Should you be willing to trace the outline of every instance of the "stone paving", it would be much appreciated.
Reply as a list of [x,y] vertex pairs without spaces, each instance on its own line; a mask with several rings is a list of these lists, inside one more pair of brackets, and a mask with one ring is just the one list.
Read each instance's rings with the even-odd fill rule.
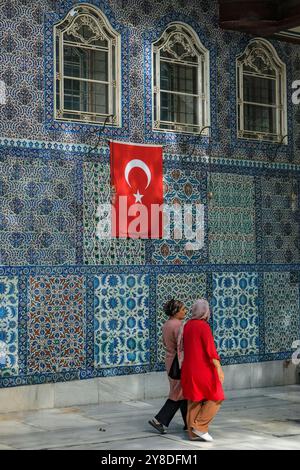
[[34,411],[0,414],[0,450],[17,449],[57,449],[76,450],[80,449],[103,450],[135,450],[139,449],[154,450],[214,450],[237,449],[300,450],[300,385],[246,390],[227,392],[227,399],[209,430],[214,438],[214,443],[190,442],[183,430],[180,414],[176,415],[166,435],[160,435],[148,425],[147,421],[155,414],[163,403],[164,399],[93,405]]

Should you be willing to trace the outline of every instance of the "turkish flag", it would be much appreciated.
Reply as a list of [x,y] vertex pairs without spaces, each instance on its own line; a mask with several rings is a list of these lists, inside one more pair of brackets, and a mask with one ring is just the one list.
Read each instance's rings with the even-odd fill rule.
[[114,208],[112,220],[112,236],[122,238],[162,238],[162,214],[163,194],[163,171],[162,146],[132,144],[110,141],[110,147],[111,175],[111,183],[115,191],[114,204]]

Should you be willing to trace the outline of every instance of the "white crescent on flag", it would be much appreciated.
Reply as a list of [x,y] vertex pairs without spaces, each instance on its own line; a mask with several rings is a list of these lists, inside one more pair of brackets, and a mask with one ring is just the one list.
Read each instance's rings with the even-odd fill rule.
[[129,182],[128,178],[131,170],[135,168],[139,168],[143,170],[145,173],[147,177],[147,185],[145,189],[147,189],[151,181],[151,173],[149,168],[145,162],[139,159],[134,159],[130,161],[126,164],[125,171],[125,178],[127,183],[131,188],[131,184]]

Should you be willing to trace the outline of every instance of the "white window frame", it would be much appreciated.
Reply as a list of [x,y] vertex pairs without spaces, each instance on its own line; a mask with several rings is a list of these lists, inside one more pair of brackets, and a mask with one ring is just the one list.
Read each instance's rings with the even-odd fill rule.
[[[243,53],[236,57],[236,108],[237,130],[237,137],[248,140],[266,141],[272,143],[279,143],[288,144],[287,131],[287,109],[286,76],[286,65],[281,60],[272,44],[268,41],[262,38],[254,38],[249,43]],[[258,56],[265,62],[266,66],[270,66],[275,70],[276,90],[276,105],[269,105],[260,103],[244,101],[243,79],[244,75],[274,80],[274,77],[256,69],[255,64],[251,65],[255,56]],[[276,133],[248,130],[244,128],[244,104],[257,105],[265,108],[269,107],[276,110]],[[253,72],[244,71],[244,64],[253,68]]]
[[[106,120],[107,124],[117,127],[121,127],[121,86],[120,82],[121,68],[121,36],[112,27],[103,12],[96,7],[85,3],[74,5],[63,20],[54,25],[54,118],[58,120],[87,123],[96,125],[100,125]],[[73,47],[107,52],[108,58],[108,80],[106,81],[69,77],[64,76],[64,44]],[[64,78],[68,78],[90,83],[93,82],[108,85],[108,113],[101,113],[86,111],[68,110],[64,109]],[[76,23],[86,19],[95,36],[93,37],[107,41],[109,47],[95,46],[77,34],[78,42],[67,42],[64,36],[76,28]],[[60,107],[58,110],[57,93],[59,93],[59,101]],[[114,64],[115,77],[113,77],[113,66]],[[65,116],[72,113],[72,118]],[[115,56],[113,65],[113,48]],[[94,120],[97,116],[100,120]],[[58,43],[58,53],[57,50],[57,41]],[[114,101],[115,103],[115,113],[114,110]]]
[[[187,24],[180,22],[173,22],[168,25],[159,39],[152,44],[152,118],[153,116],[152,126],[153,130],[172,133],[197,134],[205,127],[210,126],[210,97],[209,74],[209,51],[204,47],[195,31]],[[160,85],[160,66],[161,60],[172,63],[197,67],[198,71],[197,75],[198,79],[198,95],[188,94],[190,93],[173,92],[169,90],[161,90]],[[163,121],[160,119],[161,115],[161,92],[165,92],[190,96],[196,96],[198,99],[198,112],[199,120],[198,124],[191,124],[169,121]],[[172,39],[176,34],[178,38],[183,38],[188,49],[188,53],[199,56],[198,64],[182,60],[179,58],[170,59],[166,60],[165,58],[161,59],[160,51],[167,48],[170,52],[169,46]],[[162,124],[174,126],[174,130],[161,127]],[[209,128],[203,130],[202,135],[209,135]],[[194,131],[187,130],[188,127],[195,127]]]

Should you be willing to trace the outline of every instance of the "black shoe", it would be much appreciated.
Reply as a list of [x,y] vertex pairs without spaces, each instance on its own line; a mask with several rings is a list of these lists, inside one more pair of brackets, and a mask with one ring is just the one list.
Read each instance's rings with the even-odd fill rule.
[[155,419],[152,419],[147,422],[152,426],[161,434],[166,434],[166,430],[165,430],[163,425],[162,424],[155,421],[153,420]]

